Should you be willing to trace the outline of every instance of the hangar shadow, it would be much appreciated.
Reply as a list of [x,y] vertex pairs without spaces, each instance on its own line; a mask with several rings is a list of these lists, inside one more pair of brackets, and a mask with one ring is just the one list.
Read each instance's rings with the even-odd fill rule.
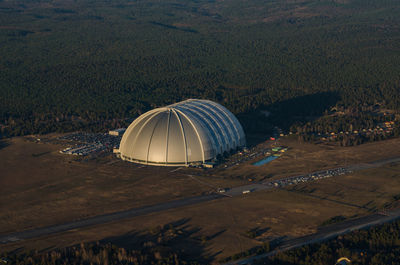
[[272,104],[262,106],[254,111],[238,114],[237,116],[244,129],[249,147],[254,146],[268,139],[272,136],[279,136],[275,126],[287,133],[292,125],[299,124],[315,120],[321,117],[329,111],[340,99],[339,93],[332,91],[330,91],[300,96],[276,102]]

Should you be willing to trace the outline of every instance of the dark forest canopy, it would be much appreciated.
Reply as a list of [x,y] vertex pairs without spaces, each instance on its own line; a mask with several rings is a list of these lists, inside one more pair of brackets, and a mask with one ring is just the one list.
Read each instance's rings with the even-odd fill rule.
[[348,107],[379,103],[390,109],[400,110],[400,5],[399,0],[353,0],[245,1],[235,0],[221,1],[205,0],[130,1],[126,0],[100,1],[83,0],[71,1],[30,0],[4,1],[0,2],[0,135],[5,136],[91,128],[97,130],[125,124],[133,118],[149,109],[189,98],[206,98],[220,102],[236,114],[250,113],[260,109],[268,109],[280,102],[310,95],[332,95],[326,102],[323,96],[317,105],[305,105],[310,109],[325,110],[335,105]]
[[292,250],[279,253],[269,258],[257,262],[254,264],[268,264],[272,265],[276,264],[285,265],[293,264],[300,265],[316,264],[314,265],[334,264],[339,257],[346,257],[351,260],[351,264],[355,264],[359,265],[364,264],[376,265],[389,264],[400,264],[400,257],[398,254],[400,250],[400,221],[395,222],[385,224],[365,230],[356,231],[336,238],[320,244],[314,244],[305,246]]

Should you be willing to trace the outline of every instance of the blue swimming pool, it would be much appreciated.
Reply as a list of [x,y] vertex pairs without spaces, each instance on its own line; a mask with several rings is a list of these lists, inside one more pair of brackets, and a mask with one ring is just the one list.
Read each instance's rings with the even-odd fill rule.
[[259,166],[263,165],[278,158],[278,156],[269,156],[265,158],[252,164],[252,165]]

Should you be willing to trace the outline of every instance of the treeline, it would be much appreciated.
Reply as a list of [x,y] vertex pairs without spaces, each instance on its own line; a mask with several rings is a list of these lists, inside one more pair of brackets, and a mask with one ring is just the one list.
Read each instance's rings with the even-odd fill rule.
[[23,254],[12,255],[8,254],[3,255],[4,264],[23,265],[107,265],[118,265],[127,264],[131,265],[154,264],[176,265],[181,264],[199,264],[194,262],[187,262],[176,253],[169,251],[166,252],[164,248],[154,248],[152,249],[146,248],[139,250],[127,250],[111,244],[98,244],[82,244],[78,246],[55,250],[43,253],[33,251]]
[[[32,250],[24,253],[0,253],[0,263],[20,265],[53,265],[57,264],[80,265],[145,264],[209,264],[212,260],[200,253],[190,257],[179,249],[175,249],[171,247],[178,242],[177,246],[182,246],[182,242],[186,242],[186,247],[197,248],[196,244],[203,245],[207,241],[207,237],[191,241],[190,246],[186,240],[187,231],[171,226],[157,227],[150,230],[150,236],[131,235],[130,239],[136,236],[142,240],[140,246],[128,249],[104,242],[88,243],[64,248],[41,252]],[[342,257],[346,257],[355,265],[367,264],[376,265],[400,263],[400,220],[367,229],[355,231],[338,237],[332,240],[322,243],[308,245],[288,251],[282,252],[267,258],[256,260],[254,264],[306,265],[313,264],[318,265],[335,264],[336,260]],[[226,262],[254,255],[270,252],[270,246],[267,242],[262,245],[232,256],[220,261]]]
[[3,256],[4,264],[27,265],[87,265],[111,265],[130,264],[134,265],[147,264],[190,264],[181,260],[176,253],[170,252],[163,256],[157,250],[151,251],[147,249],[132,251],[127,251],[126,249],[117,247],[111,244],[81,244],[80,246],[76,246],[63,249],[59,249],[43,253],[33,251],[23,254],[4,254]]
[[[129,248],[120,247],[105,240],[101,242],[83,243],[79,245],[46,251],[31,250],[23,252],[20,249],[13,252],[0,253],[0,264],[25,265],[162,265],[186,265],[207,264],[211,261],[201,253],[203,247],[201,239],[196,239],[190,238],[192,232],[184,228],[170,224],[170,225],[156,227],[151,229],[145,234],[132,234],[121,238],[120,241],[133,242]],[[180,244],[187,244],[186,248],[192,248],[191,251],[185,251],[179,247],[172,247],[177,242]],[[193,254],[193,250],[201,252]],[[192,256],[187,255],[192,254]]]
[[[398,127],[389,133],[373,133],[369,134],[359,133],[355,133],[348,135],[344,134],[340,134],[335,137],[336,138],[328,137],[330,139],[324,141],[332,142],[340,146],[353,146],[360,145],[364,143],[379,141],[395,138],[400,136],[400,128]],[[321,142],[322,137],[315,134],[298,134],[297,139],[301,142]]]
[[383,113],[380,105],[374,106],[354,107],[345,109],[343,108],[336,108],[333,114],[327,112],[324,116],[310,121],[301,122],[297,121],[289,128],[290,132],[297,134],[300,141],[314,142],[324,140],[337,143],[342,146],[350,146],[357,145],[368,142],[378,141],[400,136],[400,117],[398,112],[392,113]]
[[279,253],[276,255],[263,260],[259,260],[256,264],[270,264],[291,265],[289,264],[304,265],[314,264],[316,265],[335,264],[337,259],[341,257],[346,257],[350,259],[352,264],[358,265],[359,264],[379,265],[386,264],[400,264],[400,237],[400,221],[396,221],[365,230],[361,230],[350,233],[321,244],[313,244],[292,250]]
[[[174,0],[142,2],[123,0],[111,1],[69,1],[42,5],[40,1],[21,0],[0,2],[0,75],[0,137],[57,131],[84,130],[103,130],[112,127],[115,119],[123,125],[147,110],[189,98],[205,98],[219,102],[236,114],[240,114],[249,125],[248,130],[268,131],[272,125],[254,126],[255,122],[262,123],[252,114],[267,108],[275,114],[269,118],[273,125],[283,125],[288,128],[298,121],[303,122],[308,115],[317,116],[336,105],[350,107],[380,103],[386,108],[400,110],[400,77],[399,32],[396,27],[400,22],[397,12],[400,4],[395,0],[384,1],[376,0],[365,2],[352,0],[342,4],[326,0],[305,2],[281,1],[276,2],[254,1],[248,3],[254,12],[243,12],[241,1],[234,0],[221,4],[208,1],[179,2]],[[295,118],[288,117],[287,113],[295,113]]]
[[354,113],[338,115],[327,115],[313,121],[305,123],[304,125],[297,125],[295,124],[291,126],[290,131],[297,133],[319,133],[344,132],[362,131],[364,129],[373,129],[379,124],[396,120],[395,115],[384,115],[362,112],[358,112]]

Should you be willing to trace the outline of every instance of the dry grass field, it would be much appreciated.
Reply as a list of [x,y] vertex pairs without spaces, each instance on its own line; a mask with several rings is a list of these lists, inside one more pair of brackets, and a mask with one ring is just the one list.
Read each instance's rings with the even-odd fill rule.
[[[14,231],[65,222],[91,216],[203,193],[212,190],[204,182],[217,187],[235,186],[248,182],[247,178],[252,176],[259,179],[267,177],[275,178],[349,164],[372,161],[400,155],[398,139],[344,148],[322,145],[300,144],[292,140],[280,140],[282,145],[288,146],[289,150],[280,158],[260,167],[252,166],[250,162],[238,167],[203,171],[196,169],[185,168],[172,172],[174,168],[144,167],[110,158],[104,158],[86,161],[75,161],[74,157],[58,154],[59,145],[30,143],[24,138],[14,138],[8,145],[0,149],[0,157],[2,172],[0,201],[7,202],[0,204],[0,234]],[[390,164],[383,167],[356,172],[346,175],[270,191],[263,191],[237,197],[223,199],[149,215],[137,217],[119,222],[71,231],[38,239],[33,239],[6,245],[4,250],[12,250],[20,247],[42,249],[66,246],[86,241],[107,240],[128,248],[144,238],[138,236],[160,225],[177,225],[191,231],[190,240],[175,247],[187,248],[188,253],[201,253],[217,260],[261,244],[265,241],[286,237],[295,237],[315,232],[324,221],[336,216],[350,218],[370,213],[386,207],[396,207],[400,192],[400,164]],[[256,230],[256,238],[250,238],[246,231]],[[188,242],[194,241],[201,243],[192,245]],[[195,179],[188,177],[188,173],[194,175]]]
[[353,147],[342,147],[319,144],[300,143],[294,139],[288,138],[282,138],[276,144],[288,147],[288,151],[283,154],[280,158],[264,165],[257,167],[250,164],[256,161],[260,159],[258,159],[242,165],[236,166],[228,170],[220,170],[218,174],[227,178],[240,178],[247,179],[251,177],[258,179],[273,178],[278,178],[288,176],[297,175],[305,173],[348,165],[374,161],[387,158],[400,156],[400,139],[395,139],[384,141],[369,143]]
[[[144,233],[160,225],[183,222],[180,227],[184,226],[188,230],[193,231],[192,239],[200,241],[204,235],[207,239],[204,244],[203,254],[213,257],[217,260],[261,244],[265,241],[285,237],[295,237],[316,232],[319,226],[325,221],[335,216],[342,216],[350,218],[366,214],[372,211],[380,209],[389,202],[393,202],[393,196],[398,195],[400,183],[400,165],[389,166],[381,168],[369,170],[346,176],[328,179],[279,190],[260,192],[241,197],[223,199],[198,205],[130,219],[125,221],[93,227],[86,229],[70,231],[62,234],[9,245],[10,249],[16,248],[22,245],[42,249],[76,244],[83,241],[102,240],[110,240],[121,246],[128,247],[135,243],[135,233]],[[253,229],[257,232],[257,238],[250,238],[246,232]]]
[[[13,249],[23,246],[29,248],[44,249],[76,244],[85,241],[101,240],[107,238],[113,238],[120,246],[129,247],[129,242],[118,241],[118,237],[124,237],[129,234],[140,232],[144,233],[157,226],[185,220],[184,226],[188,229],[194,231],[193,238],[200,238],[206,235],[205,250],[207,255],[216,257],[217,259],[228,256],[261,244],[263,241],[281,237],[293,237],[315,232],[319,224],[331,217],[339,215],[350,216],[364,213],[364,210],[352,207],[281,190],[270,192],[263,192],[255,193],[245,197],[239,197],[214,201],[198,205],[130,219],[125,221],[93,227],[86,229],[72,231],[39,239],[29,240],[8,245],[7,249]],[[251,239],[246,232],[251,229],[256,229],[262,233],[257,238]]]
[[[175,168],[153,167],[144,167],[109,157],[85,161],[75,161],[80,158],[57,153],[63,146],[51,144],[41,144],[29,142],[24,138],[13,138],[6,147],[0,149],[0,164],[1,172],[0,185],[2,189],[0,196],[0,229],[0,233],[8,233],[30,228],[50,225],[92,216],[176,199],[190,196],[199,195],[212,189],[212,188],[199,181],[205,177],[189,177],[186,173],[187,169],[171,172]],[[205,182],[217,187],[222,182],[228,182],[218,178],[206,178]],[[239,184],[238,180],[229,180],[232,185]],[[190,174],[199,174],[196,170],[192,169]]]

